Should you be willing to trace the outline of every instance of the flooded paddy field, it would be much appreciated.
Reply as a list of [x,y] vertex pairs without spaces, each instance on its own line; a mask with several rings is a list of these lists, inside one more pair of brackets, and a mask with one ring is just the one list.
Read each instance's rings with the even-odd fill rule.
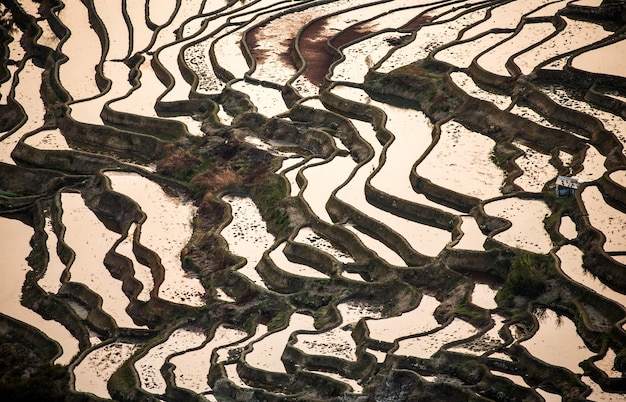
[[0,390],[2,400],[410,401],[415,400],[494,401],[619,400],[626,398],[626,120],[626,5],[623,1],[321,0],[221,0],[104,2],[7,0],[0,4],[0,266],[4,281],[0,296]]

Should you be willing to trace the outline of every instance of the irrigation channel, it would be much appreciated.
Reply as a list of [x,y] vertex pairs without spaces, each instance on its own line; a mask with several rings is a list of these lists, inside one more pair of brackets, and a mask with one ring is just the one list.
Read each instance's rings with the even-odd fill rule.
[[118,1],[2,0],[0,13],[0,393],[3,400],[326,401],[526,401],[625,400],[626,392],[626,2],[594,0],[174,0]]

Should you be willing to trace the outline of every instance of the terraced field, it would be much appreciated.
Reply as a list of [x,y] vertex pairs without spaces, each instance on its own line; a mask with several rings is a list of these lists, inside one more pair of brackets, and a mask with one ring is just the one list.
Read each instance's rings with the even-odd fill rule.
[[[571,400],[617,401],[626,398],[626,34],[625,1],[503,0],[297,0],[209,0],[111,1],[5,0],[0,4],[0,227],[0,394],[4,400],[332,401]],[[557,176],[581,179],[572,197],[556,196]]]

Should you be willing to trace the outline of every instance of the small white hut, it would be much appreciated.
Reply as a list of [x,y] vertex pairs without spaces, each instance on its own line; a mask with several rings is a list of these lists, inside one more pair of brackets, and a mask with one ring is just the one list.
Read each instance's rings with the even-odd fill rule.
[[558,176],[556,182],[556,195],[559,197],[569,197],[573,196],[575,192],[578,187],[582,182],[581,180],[575,178],[563,176]]

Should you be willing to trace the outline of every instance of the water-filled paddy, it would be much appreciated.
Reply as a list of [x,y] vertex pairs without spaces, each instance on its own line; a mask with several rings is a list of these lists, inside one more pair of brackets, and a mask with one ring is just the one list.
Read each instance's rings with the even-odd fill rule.
[[[50,2],[22,1],[0,4],[3,48],[9,51],[0,66],[0,234],[7,314],[25,323],[25,337],[2,336],[0,382],[33,373],[50,363],[70,364],[75,377],[64,383],[46,375],[46,390],[77,398],[134,399],[141,394],[176,400],[182,392],[208,400],[255,399],[337,400],[350,398],[403,400],[402,393],[426,400],[442,399],[442,388],[457,396],[497,395],[509,401],[535,392],[550,401],[590,392],[589,400],[612,400],[624,395],[601,390],[624,385],[617,359],[626,340],[621,329],[622,277],[625,169],[624,73],[619,64],[621,12],[598,19],[599,1],[446,1],[324,2],[268,0],[248,1],[80,2],[49,11]],[[520,254],[546,265],[547,288],[537,296],[515,282],[526,266],[511,264]],[[554,177],[569,174],[585,181],[575,198],[554,197]],[[37,333],[30,324],[63,347],[58,357],[26,343]],[[225,169],[239,176],[236,187],[193,180]],[[594,365],[609,377],[589,377],[578,364],[598,352]],[[536,329],[528,313],[539,304],[547,309]],[[551,130],[523,132],[526,121],[561,130],[566,136]],[[62,310],[69,311],[61,323],[43,319]],[[552,369],[541,361],[564,368],[556,385]],[[6,364],[12,356],[27,357],[25,366]],[[109,192],[99,168],[123,198]],[[182,122],[189,130],[170,131],[171,122]],[[137,173],[120,172],[112,157]],[[289,154],[283,144],[260,138],[287,138]],[[591,227],[602,232],[607,241],[600,245]],[[23,222],[3,217],[18,211]],[[530,352],[520,360],[519,344]],[[38,149],[30,154],[18,141]],[[566,311],[568,317],[556,318],[554,311]],[[494,104],[498,113],[476,98]],[[607,264],[593,267],[600,256]],[[605,303],[593,291],[616,303]],[[466,381],[481,372],[479,382]],[[78,292],[77,282],[91,291]],[[595,255],[601,246],[610,253]],[[51,203],[61,200],[61,212]],[[460,90],[446,91],[453,82]]]

